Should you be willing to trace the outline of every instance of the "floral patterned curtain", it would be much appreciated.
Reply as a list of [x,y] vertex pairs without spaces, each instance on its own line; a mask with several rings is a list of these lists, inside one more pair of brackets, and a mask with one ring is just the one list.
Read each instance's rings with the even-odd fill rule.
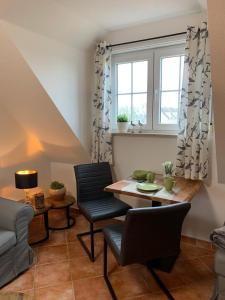
[[112,146],[111,123],[111,105],[112,101],[111,96],[111,48],[107,46],[107,42],[101,42],[97,47],[95,57],[95,89],[94,98],[92,102],[93,121],[92,125],[93,129],[92,138],[92,162],[107,162],[112,163]]
[[186,48],[183,83],[180,110],[180,121],[179,119],[180,130],[177,141],[176,175],[184,177],[188,179],[206,179],[208,172],[208,148],[211,102],[211,74],[209,48],[209,42],[207,24],[205,21],[200,27],[188,27],[187,32]]

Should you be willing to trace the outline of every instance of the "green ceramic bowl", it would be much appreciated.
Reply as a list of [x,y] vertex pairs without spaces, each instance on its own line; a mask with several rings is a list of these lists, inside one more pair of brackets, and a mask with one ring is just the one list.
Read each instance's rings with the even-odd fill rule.
[[161,186],[157,184],[151,183],[138,183],[136,186],[138,190],[145,192],[151,192],[156,191],[161,189]]
[[132,178],[136,180],[146,180],[146,177],[148,173],[148,171],[144,170],[135,170],[132,175]]

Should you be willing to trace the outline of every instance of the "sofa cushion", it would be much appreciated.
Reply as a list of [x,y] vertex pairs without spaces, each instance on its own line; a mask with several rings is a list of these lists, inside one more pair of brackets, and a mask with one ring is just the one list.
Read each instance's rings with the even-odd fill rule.
[[0,255],[1,255],[8,250],[13,247],[16,243],[16,236],[14,232],[13,231],[1,230],[0,228]]
[[215,258],[215,271],[216,273],[225,277],[225,251],[221,249],[219,249],[216,251]]

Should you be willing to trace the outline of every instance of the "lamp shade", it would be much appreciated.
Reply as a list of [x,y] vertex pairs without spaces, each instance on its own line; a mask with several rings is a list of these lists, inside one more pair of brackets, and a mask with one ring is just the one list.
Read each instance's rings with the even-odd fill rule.
[[15,174],[15,182],[16,188],[21,189],[28,189],[33,188],[38,186],[38,182],[37,175],[38,174],[36,170],[20,170],[22,171],[17,171]]

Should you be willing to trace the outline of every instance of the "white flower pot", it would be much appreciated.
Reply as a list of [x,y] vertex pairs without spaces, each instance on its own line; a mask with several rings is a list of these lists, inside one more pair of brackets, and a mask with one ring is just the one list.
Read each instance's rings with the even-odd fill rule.
[[117,122],[117,125],[119,132],[123,133],[127,132],[129,126],[129,122]]
[[64,186],[63,188],[59,189],[55,190],[57,189],[51,189],[50,187],[49,192],[50,197],[54,198],[54,200],[56,200],[60,201],[64,199],[66,192],[66,190]]

